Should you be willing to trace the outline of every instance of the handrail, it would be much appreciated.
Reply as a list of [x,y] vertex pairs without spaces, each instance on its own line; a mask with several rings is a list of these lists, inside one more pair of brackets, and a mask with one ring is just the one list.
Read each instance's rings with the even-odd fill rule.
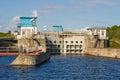
[[19,52],[19,48],[17,47],[0,47],[0,52]]

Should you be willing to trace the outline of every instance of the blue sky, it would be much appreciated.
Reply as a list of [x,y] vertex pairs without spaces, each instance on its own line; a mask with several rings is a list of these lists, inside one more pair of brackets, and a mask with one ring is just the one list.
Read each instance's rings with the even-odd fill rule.
[[9,30],[13,31],[17,29],[16,25],[19,21],[18,20],[19,16],[32,16],[34,15],[38,17],[37,21],[38,27],[38,31],[42,31],[44,28],[44,26],[48,26],[45,28],[48,30],[52,30],[52,26],[55,25],[62,25],[65,30],[74,30],[83,28],[88,27],[102,26],[104,27],[116,25],[120,25],[120,0],[2,0],[0,3],[0,31],[4,32]]

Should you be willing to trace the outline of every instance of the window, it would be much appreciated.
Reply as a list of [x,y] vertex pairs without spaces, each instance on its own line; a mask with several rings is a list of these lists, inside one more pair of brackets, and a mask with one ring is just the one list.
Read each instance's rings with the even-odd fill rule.
[[49,41],[49,43],[52,43],[52,41]]
[[53,42],[56,43],[56,41]]
[[75,42],[78,43],[78,41]]
[[82,41],[79,42],[82,43]]
[[81,48],[82,48],[82,45],[78,46]]
[[60,45],[58,45],[58,48],[60,48]]
[[69,48],[69,45],[67,45],[66,48]]
[[102,35],[104,35],[104,32],[102,30]]
[[61,41],[58,42],[61,43]]
[[73,43],[73,41],[70,42]]
[[68,41],[64,41],[67,43],[68,43]]

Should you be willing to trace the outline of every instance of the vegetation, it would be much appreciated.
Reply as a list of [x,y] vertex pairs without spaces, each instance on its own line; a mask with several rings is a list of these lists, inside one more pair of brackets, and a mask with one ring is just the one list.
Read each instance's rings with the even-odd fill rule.
[[107,30],[107,36],[109,37],[110,41],[110,47],[115,48],[120,48],[120,26],[116,25],[115,25],[111,27],[108,27]]
[[5,38],[9,38],[13,37],[13,34],[11,34],[11,31],[9,31],[6,33],[0,32],[0,37]]

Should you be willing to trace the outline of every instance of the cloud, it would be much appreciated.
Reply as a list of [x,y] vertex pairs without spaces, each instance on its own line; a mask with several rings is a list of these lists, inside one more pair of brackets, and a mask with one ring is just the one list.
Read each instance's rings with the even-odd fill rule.
[[6,28],[6,30],[10,30],[13,31],[17,29],[17,25],[21,22],[19,21],[20,19],[19,20],[20,16],[14,16],[10,22],[9,27]]
[[45,10],[40,10],[39,13],[42,14],[46,14],[52,11],[48,10],[43,9]]
[[32,16],[35,17],[39,16],[38,15],[38,10],[33,10],[32,12]]
[[78,0],[70,0],[71,2],[80,3],[82,5],[94,6],[99,4],[109,6],[114,6],[119,5],[119,2],[115,0],[82,0],[84,1]]
[[47,4],[43,6],[45,7],[43,8],[47,9],[51,9],[58,10],[62,10],[68,8],[64,5],[55,5],[51,4]]
[[66,5],[58,4],[44,4],[42,5],[43,11],[47,12],[45,11],[49,12],[59,10],[57,11],[62,10],[68,9],[67,8],[67,6]]
[[89,18],[78,18],[78,20],[84,22],[88,23],[101,24],[109,23],[110,22],[103,20],[95,19],[91,18],[93,19]]
[[10,29],[10,27],[9,29],[7,25],[0,24],[0,32],[5,32],[12,29]]
[[13,23],[11,24],[15,24],[19,22],[19,20],[20,16],[17,16],[13,17],[13,18],[11,22]]
[[8,24],[0,24],[0,32],[7,32],[8,30],[13,31],[15,31],[17,28],[17,24],[20,22],[19,19],[20,16],[14,16],[10,21]]
[[41,4],[40,8],[41,7],[40,11],[39,9],[39,14],[42,15],[46,15],[47,14],[51,15],[55,15],[58,14],[56,15],[60,14],[56,12],[58,11],[68,10],[66,9],[68,9],[67,5],[60,4],[48,3],[44,3],[46,4]]
[[117,2],[113,0],[114,1],[108,0],[92,0],[91,3],[95,5],[100,4],[109,6],[113,6],[118,5],[118,2]]

